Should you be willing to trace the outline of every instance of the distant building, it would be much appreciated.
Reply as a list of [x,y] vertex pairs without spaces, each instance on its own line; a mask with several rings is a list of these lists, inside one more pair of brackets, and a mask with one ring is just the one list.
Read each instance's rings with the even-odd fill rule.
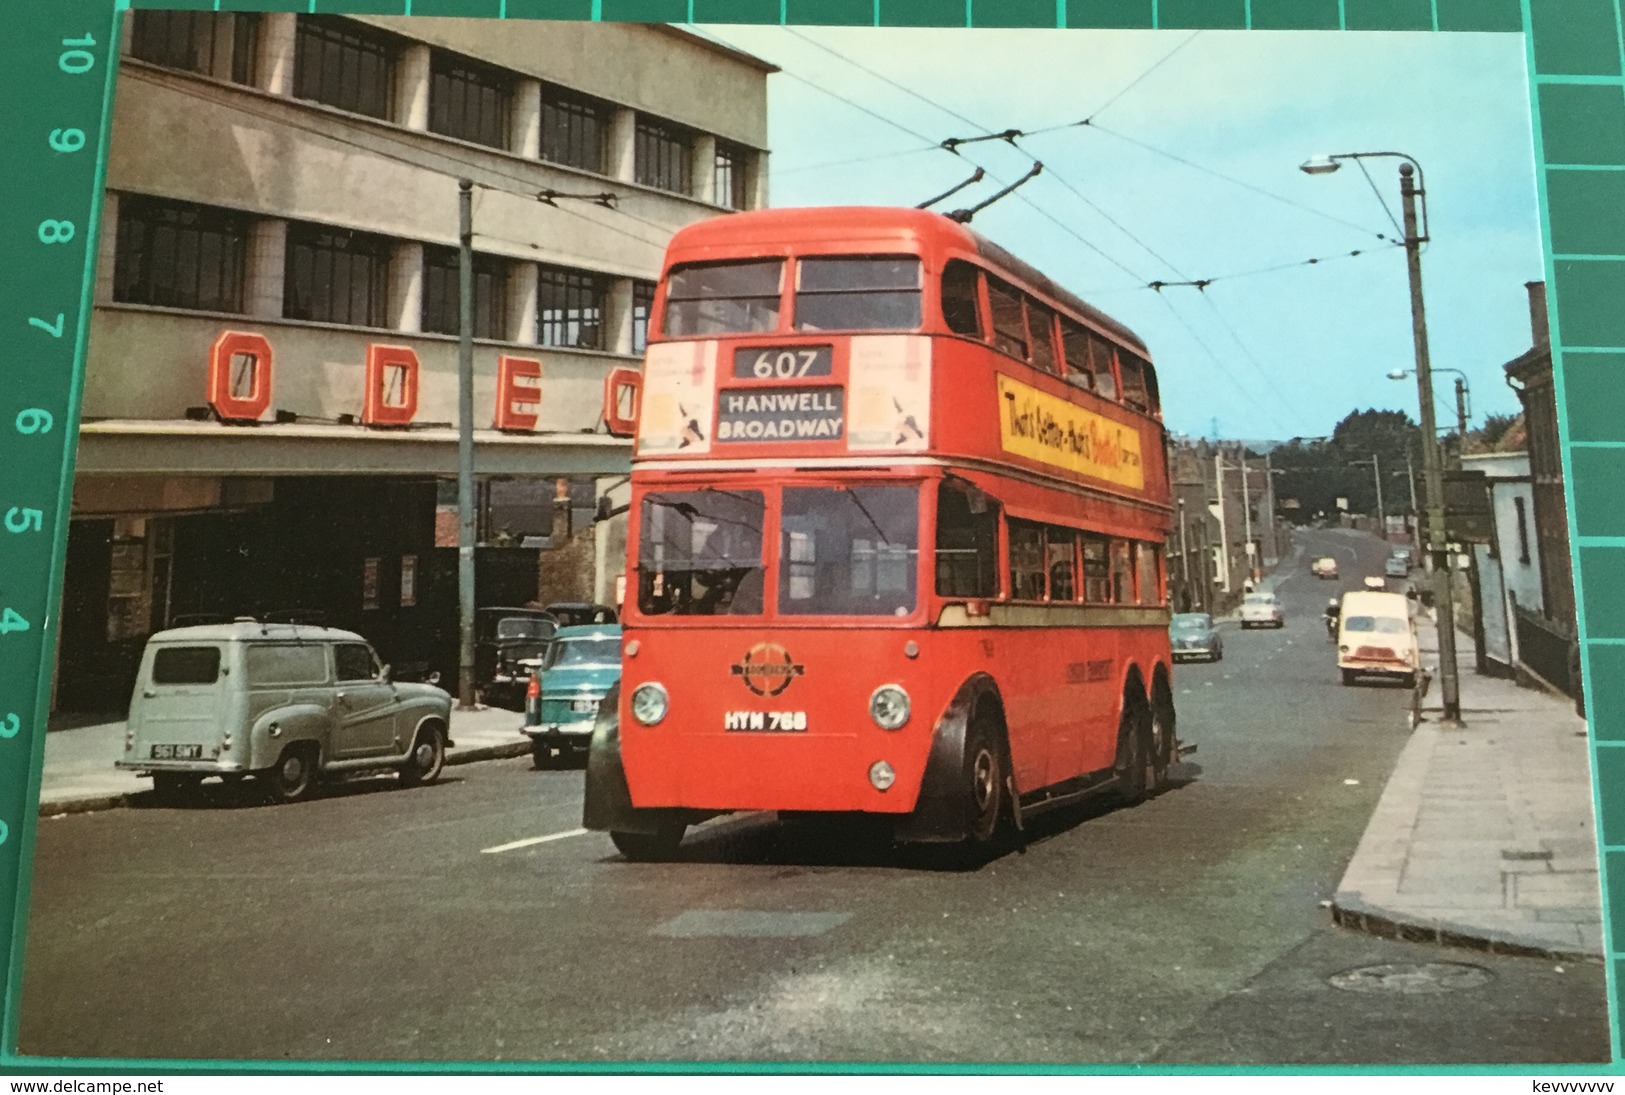
[[1522,404],[1530,476],[1529,499],[1535,544],[1534,560],[1539,572],[1540,597],[1537,604],[1513,604],[1513,647],[1519,672],[1580,699],[1577,621],[1552,361],[1544,281],[1526,283],[1531,318],[1532,348],[1503,367]]
[[[1271,512],[1273,504],[1267,484],[1270,477],[1262,459],[1248,455],[1241,443],[1169,438],[1169,464],[1175,508],[1175,526],[1167,546],[1169,597],[1175,611],[1227,612],[1239,602],[1251,568],[1262,569],[1266,561],[1278,555],[1277,536]],[[1252,550],[1249,554],[1247,532],[1252,532]]]
[[1464,471],[1483,471],[1493,515],[1492,540],[1471,544],[1481,623],[1479,628],[1483,670],[1490,675],[1513,677],[1517,663],[1515,605],[1539,613],[1543,608],[1539,551],[1534,525],[1534,505],[1528,453],[1521,451],[1468,454],[1460,460]]

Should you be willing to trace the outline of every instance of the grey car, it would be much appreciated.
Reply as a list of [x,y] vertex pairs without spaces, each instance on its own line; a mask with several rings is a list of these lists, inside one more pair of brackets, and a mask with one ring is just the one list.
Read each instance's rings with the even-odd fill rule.
[[1210,661],[1222,660],[1223,654],[1222,638],[1211,616],[1205,613],[1184,613],[1173,615],[1169,629],[1172,656],[1175,662],[1200,658]]
[[250,774],[279,803],[306,797],[317,779],[362,771],[395,770],[405,786],[434,781],[442,770],[449,738],[451,696],[432,684],[398,683],[361,635],[329,628],[264,622],[244,618],[231,623],[173,629],[154,634],[146,645],[129,711],[123,753],[115,767],[150,775],[159,798],[175,798],[211,775],[232,782]]

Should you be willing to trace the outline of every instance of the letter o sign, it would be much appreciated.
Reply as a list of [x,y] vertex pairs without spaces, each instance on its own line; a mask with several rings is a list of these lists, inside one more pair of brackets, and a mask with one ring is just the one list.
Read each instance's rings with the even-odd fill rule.
[[208,404],[223,421],[257,421],[270,407],[272,395],[272,347],[264,336],[255,332],[225,331],[216,340],[211,349],[208,373]]

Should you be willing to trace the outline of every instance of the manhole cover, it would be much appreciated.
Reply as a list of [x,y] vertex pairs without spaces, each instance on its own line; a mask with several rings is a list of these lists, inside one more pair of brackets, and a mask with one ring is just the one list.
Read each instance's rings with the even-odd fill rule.
[[1443,993],[1475,988],[1488,983],[1493,977],[1488,970],[1472,964],[1448,962],[1394,963],[1355,968],[1331,976],[1328,980],[1333,987],[1355,992],[1415,995]]

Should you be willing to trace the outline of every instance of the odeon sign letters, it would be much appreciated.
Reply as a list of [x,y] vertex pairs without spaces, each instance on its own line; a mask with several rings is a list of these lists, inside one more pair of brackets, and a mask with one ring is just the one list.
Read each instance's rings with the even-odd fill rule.
[[[270,340],[258,332],[223,331],[213,344],[208,365],[208,404],[223,422],[236,424],[257,423],[272,406],[274,352]],[[373,343],[367,345],[360,424],[371,427],[398,428],[413,425],[419,408],[420,364],[415,351],[409,346]],[[503,431],[536,431],[542,397],[542,364],[541,360],[499,354],[493,428]],[[638,370],[619,366],[608,373],[604,384],[603,415],[610,434],[629,437],[634,431],[643,380]]]

